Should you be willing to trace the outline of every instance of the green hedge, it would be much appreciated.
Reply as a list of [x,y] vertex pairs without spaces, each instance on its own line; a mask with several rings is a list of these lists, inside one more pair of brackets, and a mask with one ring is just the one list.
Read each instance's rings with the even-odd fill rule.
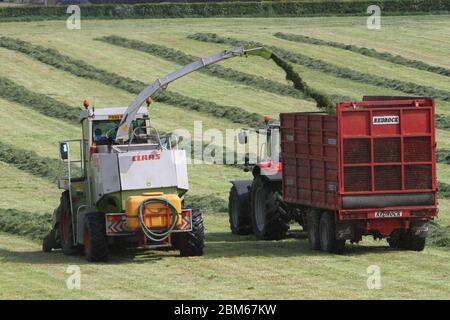
[[[239,17],[243,16],[256,17],[334,15],[367,15],[366,10],[369,5],[379,5],[384,15],[391,14],[407,14],[429,12],[437,13],[450,11],[450,3],[445,0],[377,0],[373,1],[332,1],[298,2],[294,1],[234,2],[208,3],[172,3],[127,5],[121,4],[91,5],[81,5],[82,18],[175,18],[198,17]],[[66,19],[68,15],[66,11],[66,6],[23,6],[18,7],[6,7],[0,8],[0,20]]]
[[[7,37],[0,37],[0,46],[8,49],[17,51],[27,55],[41,62],[52,66],[58,69],[66,71],[77,76],[94,80],[124,90],[133,94],[139,94],[148,84],[97,68],[81,60],[77,60],[65,55],[54,49],[50,49],[21,40]],[[223,106],[209,101],[188,97],[175,92],[165,91],[158,91],[153,97],[155,101],[169,104],[177,107],[200,112],[211,115],[215,117],[228,119],[233,122],[243,124],[252,127],[259,127],[263,124],[261,116],[255,113],[251,113],[241,108],[233,106]]]
[[[200,72],[212,76],[250,86],[261,90],[280,95],[285,95],[300,99],[304,99],[304,95],[299,91],[289,85],[285,85],[278,82],[267,79],[261,76],[258,76],[238,71],[218,65],[211,65],[206,68],[198,70]],[[198,57],[190,55],[178,50],[159,45],[136,40],[129,39],[117,36],[109,36],[96,39],[96,40],[122,47],[136,50],[144,52],[181,65],[185,65],[201,59]]]
[[317,45],[326,46],[349,51],[373,58],[413,68],[446,76],[450,76],[450,69],[438,66],[433,66],[422,61],[410,59],[397,55],[386,52],[380,52],[371,48],[360,47],[332,41],[327,41],[320,39],[297,34],[288,34],[279,32],[274,34],[275,37],[286,40],[296,42]]

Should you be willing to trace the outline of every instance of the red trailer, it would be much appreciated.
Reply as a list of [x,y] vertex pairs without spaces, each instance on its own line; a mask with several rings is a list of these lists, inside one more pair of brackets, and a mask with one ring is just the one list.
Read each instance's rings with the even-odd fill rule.
[[342,252],[346,239],[356,243],[365,235],[372,235],[376,238],[387,238],[390,246],[405,249],[420,250],[424,248],[428,228],[426,223],[437,215],[437,190],[435,158],[436,144],[434,118],[434,100],[430,98],[377,98],[366,97],[363,102],[345,102],[337,105],[336,116],[317,113],[284,113],[280,114],[282,173],[282,200],[293,210],[304,212],[311,249],[333,252]]

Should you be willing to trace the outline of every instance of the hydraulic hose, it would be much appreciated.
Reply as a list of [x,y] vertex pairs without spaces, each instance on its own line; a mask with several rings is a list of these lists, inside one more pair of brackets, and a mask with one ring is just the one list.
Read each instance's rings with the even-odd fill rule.
[[[168,238],[170,233],[176,226],[178,218],[178,214],[177,210],[167,199],[161,198],[150,198],[143,201],[143,203],[139,206],[138,211],[138,216],[140,225],[143,232],[149,239],[156,242],[160,242]],[[145,206],[150,203],[163,203],[167,205],[171,209],[172,215],[172,222],[170,226],[166,229],[162,230],[153,230],[146,226],[143,217],[143,213]]]

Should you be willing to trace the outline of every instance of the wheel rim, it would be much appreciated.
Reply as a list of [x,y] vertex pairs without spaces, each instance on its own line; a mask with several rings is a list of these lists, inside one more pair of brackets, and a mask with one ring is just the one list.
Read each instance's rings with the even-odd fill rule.
[[64,243],[67,243],[69,239],[69,216],[65,210],[62,210],[61,219],[62,232],[62,236]]
[[265,193],[264,193],[262,188],[258,188],[256,191],[255,198],[255,215],[256,225],[259,231],[262,232],[265,226],[267,211],[265,200]]

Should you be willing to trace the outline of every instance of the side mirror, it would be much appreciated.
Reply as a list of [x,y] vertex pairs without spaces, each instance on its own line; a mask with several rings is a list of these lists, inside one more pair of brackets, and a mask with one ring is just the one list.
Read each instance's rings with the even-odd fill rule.
[[60,142],[60,158],[63,160],[67,160],[68,158],[69,152],[69,148],[67,143],[66,142],[62,142],[61,144]]
[[239,131],[238,138],[239,144],[246,144],[247,142],[247,135],[245,131],[241,131],[240,133]]

